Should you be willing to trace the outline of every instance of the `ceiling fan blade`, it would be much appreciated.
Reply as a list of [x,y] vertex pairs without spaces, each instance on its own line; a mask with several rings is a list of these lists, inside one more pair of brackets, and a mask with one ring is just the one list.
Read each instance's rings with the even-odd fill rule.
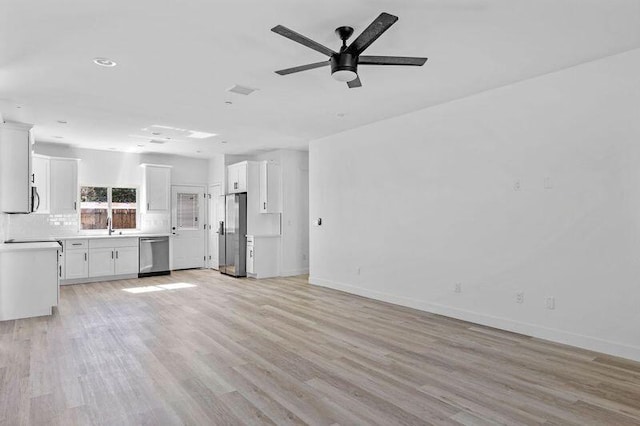
[[274,32],[321,53],[325,55],[330,57],[337,53],[332,50],[292,30],[288,28],[281,25],[278,25],[270,30]]
[[357,76],[354,80],[347,82],[348,87],[351,88],[357,88],[362,86],[359,76]]
[[364,51],[369,46],[389,28],[398,20],[398,17],[387,13],[383,12],[354,40],[348,48],[347,52],[358,55]]
[[280,70],[274,72],[280,75],[285,75],[299,72],[317,68],[329,65],[330,61],[323,61],[321,62],[313,63],[299,66]]
[[410,57],[388,56],[360,56],[358,60],[358,65],[395,65],[418,66],[422,66],[426,62],[428,58],[420,57]]

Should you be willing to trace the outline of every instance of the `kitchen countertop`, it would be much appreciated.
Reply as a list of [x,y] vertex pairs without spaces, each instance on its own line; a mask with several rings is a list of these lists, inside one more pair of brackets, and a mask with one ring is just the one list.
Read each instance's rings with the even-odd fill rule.
[[47,249],[57,250],[61,249],[60,243],[55,242],[35,242],[31,243],[4,243],[0,244],[0,252],[10,252],[30,250],[49,250]]
[[94,234],[84,235],[80,234],[64,236],[49,236],[38,238],[16,239],[18,241],[22,243],[31,242],[41,242],[44,240],[49,240],[53,241],[58,240],[73,240],[84,239],[125,238],[157,237],[166,237],[172,235],[169,233],[138,233],[134,234],[114,234],[110,236],[106,234]]
[[56,239],[64,240],[83,239],[89,239],[112,238],[131,238],[154,237],[166,237],[172,235],[169,233],[155,233],[151,234],[141,233],[134,234],[113,234],[110,236],[106,234],[75,235],[73,236],[57,237]]

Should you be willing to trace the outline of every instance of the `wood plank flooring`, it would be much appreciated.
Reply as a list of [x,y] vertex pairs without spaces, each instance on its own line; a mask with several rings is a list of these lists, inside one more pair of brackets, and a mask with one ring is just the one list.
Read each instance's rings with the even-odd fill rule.
[[[519,425],[625,425],[640,424],[640,363],[589,352],[309,285],[304,277],[260,281],[228,278],[210,270],[174,272],[172,276],[68,286],[61,290],[61,305],[54,316],[0,323],[0,425],[148,424],[153,425],[274,425],[308,424],[317,425],[485,425],[496,424]],[[173,283],[184,283],[196,286],[173,285],[176,289],[155,287]],[[132,293],[123,290],[139,287],[154,291]]]

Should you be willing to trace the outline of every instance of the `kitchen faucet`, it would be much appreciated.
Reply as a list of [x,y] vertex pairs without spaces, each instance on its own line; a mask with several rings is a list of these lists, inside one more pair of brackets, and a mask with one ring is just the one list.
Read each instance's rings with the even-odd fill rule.
[[112,226],[112,220],[109,216],[107,219],[108,232],[109,236],[111,236],[114,230]]

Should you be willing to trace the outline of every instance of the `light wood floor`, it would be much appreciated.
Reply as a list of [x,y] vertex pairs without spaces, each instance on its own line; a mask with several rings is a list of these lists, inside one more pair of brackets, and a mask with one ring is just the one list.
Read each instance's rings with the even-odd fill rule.
[[[114,424],[202,424],[317,424],[322,425],[505,424],[600,424],[615,425],[640,424],[640,364],[412,310],[306,284],[306,277],[257,281],[227,278],[211,271],[184,271],[165,277],[63,287],[59,311],[52,317],[0,322],[0,424]],[[124,288],[186,282],[196,287],[140,293],[123,292]]]

